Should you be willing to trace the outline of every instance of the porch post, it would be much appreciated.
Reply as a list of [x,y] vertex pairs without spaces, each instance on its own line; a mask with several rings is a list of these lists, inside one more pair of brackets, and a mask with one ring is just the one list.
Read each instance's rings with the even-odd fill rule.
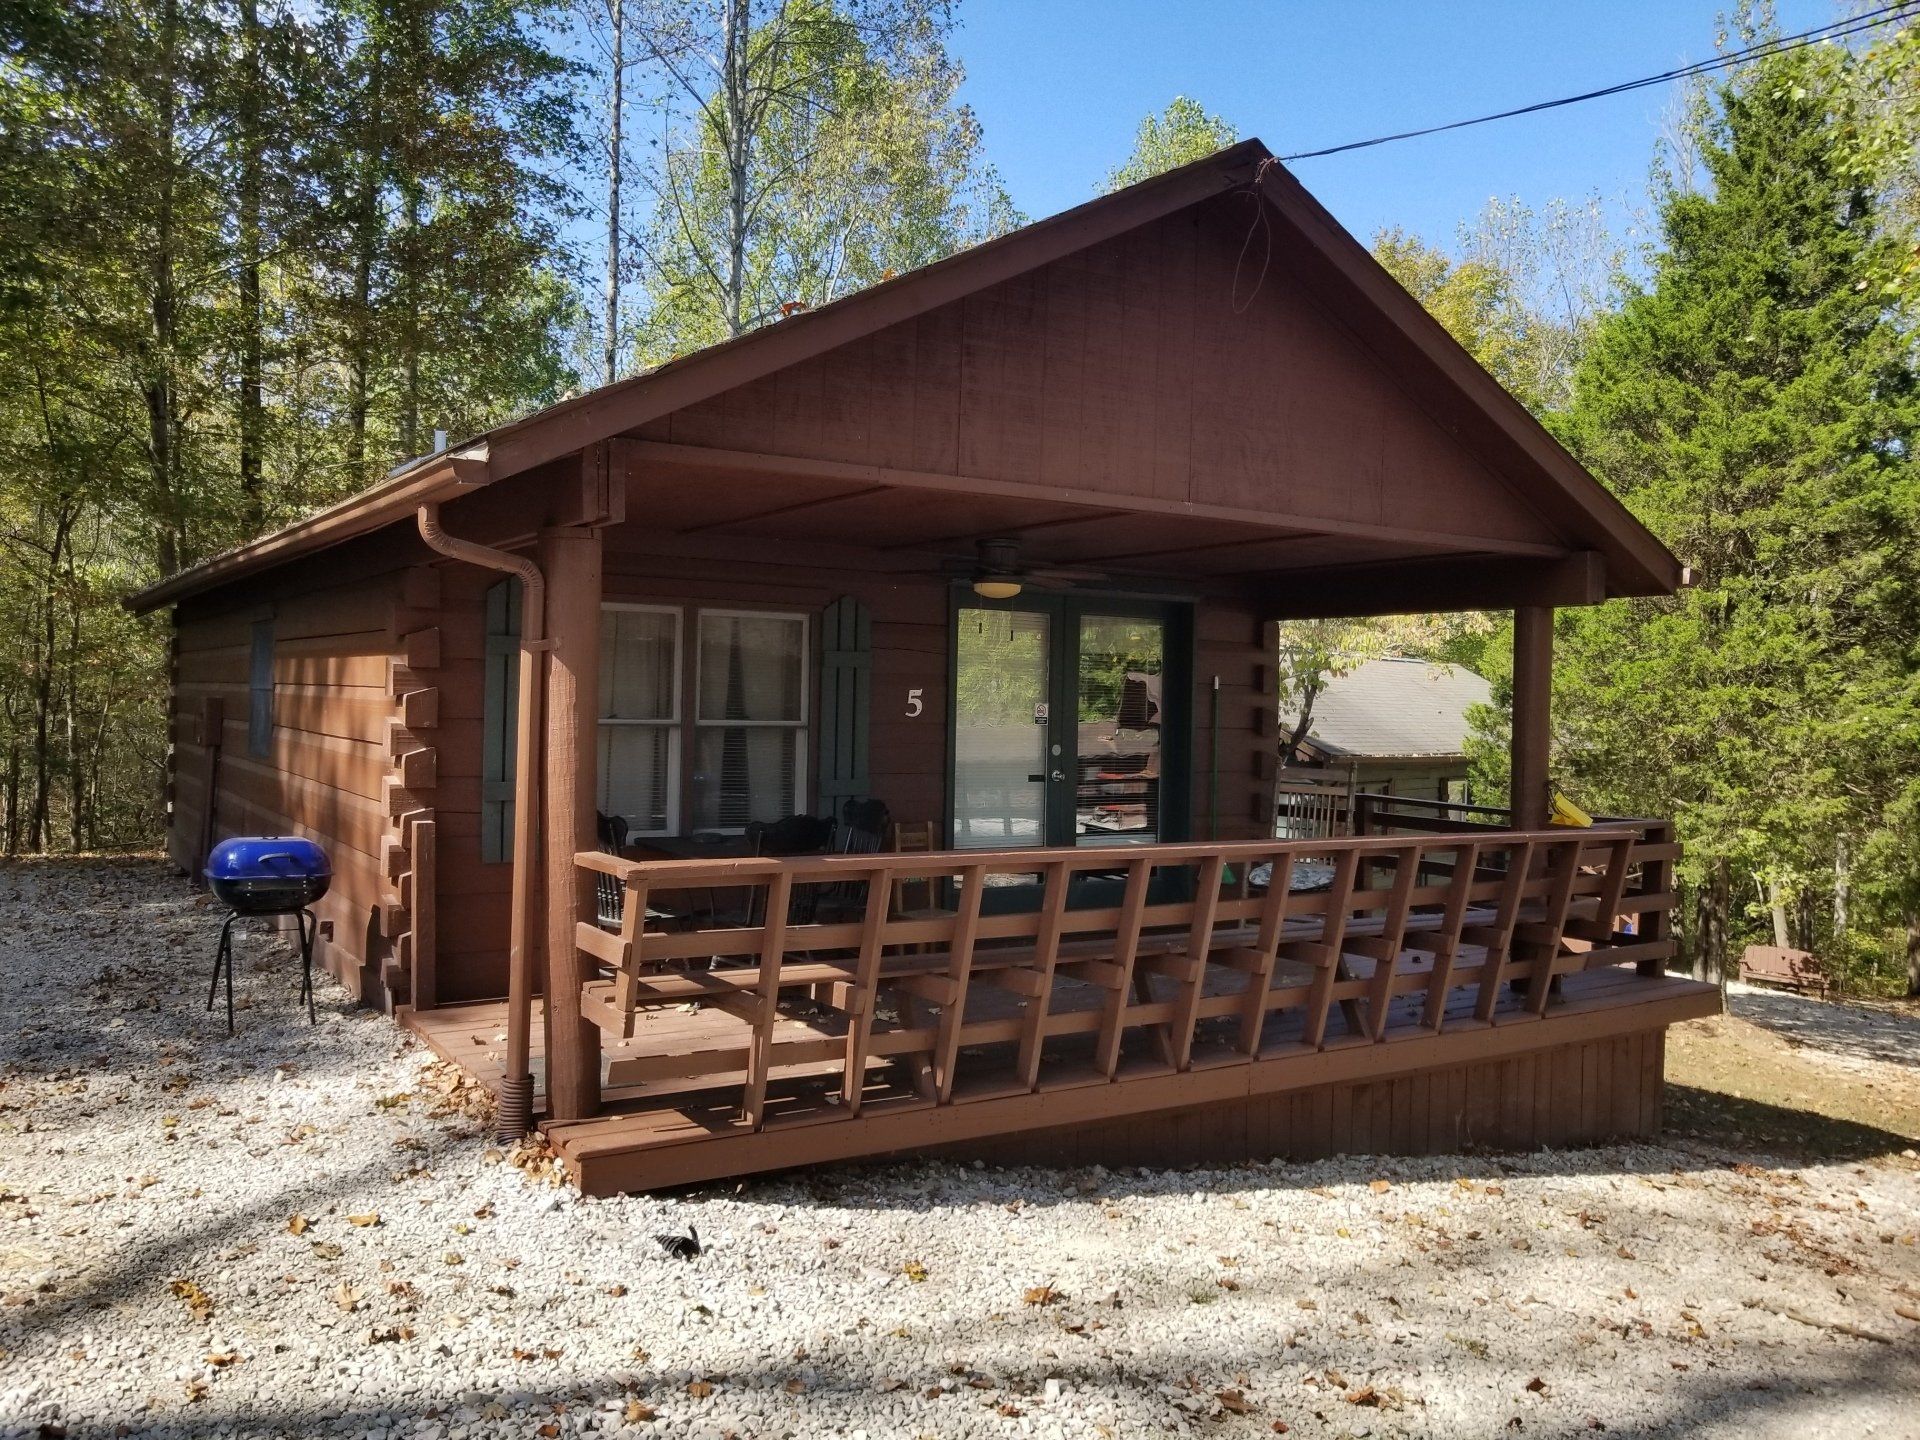
[[599,1031],[580,1014],[581,987],[590,978],[575,941],[575,922],[589,913],[591,881],[580,876],[572,858],[577,851],[596,849],[595,784],[600,605],[602,590],[602,546],[600,532],[583,526],[543,530],[538,541],[538,562],[547,576],[549,655],[543,813],[546,837],[545,1024],[548,1114],[556,1120],[591,1117],[599,1109],[601,1061]]
[[1516,608],[1513,648],[1513,707],[1510,758],[1510,801],[1515,828],[1532,831],[1545,826],[1550,810],[1548,769],[1550,738],[1550,692],[1554,609],[1544,606],[1528,606]]

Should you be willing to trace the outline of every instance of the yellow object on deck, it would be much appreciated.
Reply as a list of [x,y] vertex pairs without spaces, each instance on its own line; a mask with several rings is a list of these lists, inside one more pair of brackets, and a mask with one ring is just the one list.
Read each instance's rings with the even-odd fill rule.
[[1548,823],[1553,826],[1576,828],[1590,827],[1593,823],[1592,817],[1564,795],[1556,792],[1553,798],[1552,810]]

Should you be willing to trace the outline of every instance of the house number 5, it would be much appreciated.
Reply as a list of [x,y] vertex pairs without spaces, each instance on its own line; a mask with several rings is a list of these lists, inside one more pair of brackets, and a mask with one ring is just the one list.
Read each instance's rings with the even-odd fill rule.
[[906,714],[908,718],[914,718],[920,716],[923,712],[923,687],[911,688],[907,693],[907,701]]

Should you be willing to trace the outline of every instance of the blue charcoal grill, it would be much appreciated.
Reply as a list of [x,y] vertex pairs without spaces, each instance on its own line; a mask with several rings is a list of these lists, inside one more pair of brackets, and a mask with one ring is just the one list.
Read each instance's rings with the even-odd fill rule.
[[326,895],[332,879],[331,866],[321,846],[301,837],[235,837],[214,846],[203,873],[215,897],[230,908],[223,925],[206,1007],[212,1010],[224,971],[229,1035],[234,1032],[232,928],[242,917],[296,915],[301,935],[302,995],[309,1012],[310,1023],[317,1023],[312,983],[312,946],[318,922],[308,907]]

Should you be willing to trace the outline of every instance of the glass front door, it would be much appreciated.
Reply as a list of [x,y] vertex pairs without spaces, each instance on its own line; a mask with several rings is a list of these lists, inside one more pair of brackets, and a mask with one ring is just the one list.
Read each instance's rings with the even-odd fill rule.
[[953,750],[953,848],[994,849],[1046,844],[1049,777],[1053,766],[1049,748],[1053,618],[1045,612],[962,607],[956,618]]
[[1165,677],[1166,625],[1160,617],[1084,613],[1079,617],[1076,661],[1074,843],[1082,845],[1151,843],[1162,839],[1163,682]]
[[1183,838],[1177,830],[1179,766],[1168,755],[1183,753],[1187,715],[1182,668],[1170,663],[1179,655],[1182,613],[1173,607],[1042,595],[992,607],[962,603],[955,611],[953,713],[952,845],[957,849],[1010,848],[1044,845],[1128,845]]

